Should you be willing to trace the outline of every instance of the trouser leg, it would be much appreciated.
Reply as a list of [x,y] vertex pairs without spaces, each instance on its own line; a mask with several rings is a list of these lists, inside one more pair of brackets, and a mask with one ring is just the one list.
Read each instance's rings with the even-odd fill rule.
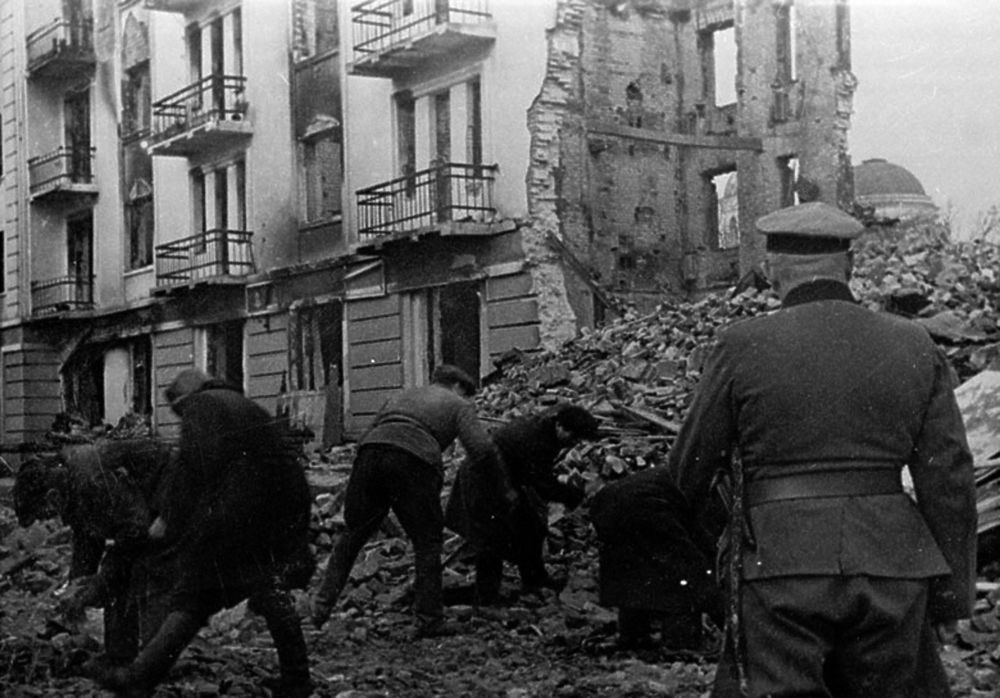
[[104,681],[109,687],[130,696],[141,695],[145,692],[150,692],[163,680],[182,652],[195,636],[207,618],[205,614],[188,610],[175,610],[168,614],[155,636],[146,645],[131,664],[123,669],[115,671]]
[[281,685],[285,694],[299,696],[309,695],[311,688],[309,669],[308,652],[300,622],[289,593],[271,588],[256,592],[250,597],[248,606],[265,619],[278,656],[281,678]]
[[126,664],[132,661],[138,653],[139,637],[139,618],[138,607],[133,601],[128,589],[124,589],[112,594],[104,609],[105,653],[107,661],[112,664]]
[[397,494],[393,499],[391,506],[404,530],[414,545],[415,564],[414,607],[419,626],[426,627],[440,623],[443,616],[442,587],[442,566],[441,557],[443,538],[443,515],[440,503],[441,476],[430,466],[415,459],[405,458],[398,471]]
[[503,559],[499,552],[490,548],[485,548],[477,554],[475,562],[475,580],[477,600],[480,605],[490,605],[496,603],[500,597],[503,569]]
[[336,540],[325,571],[314,599],[313,621],[318,627],[326,621],[344,588],[356,558],[365,544],[378,529],[388,513],[388,499],[384,492],[385,483],[381,482],[379,471],[379,449],[363,448],[356,459],[345,497],[345,521],[347,528]]

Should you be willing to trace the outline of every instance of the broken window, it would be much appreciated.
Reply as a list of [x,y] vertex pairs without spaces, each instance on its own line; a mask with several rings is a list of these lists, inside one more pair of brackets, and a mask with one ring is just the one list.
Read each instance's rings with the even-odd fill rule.
[[154,228],[154,214],[151,158],[138,143],[131,143],[123,148],[124,182],[126,189],[126,199],[124,205],[124,215],[128,236],[128,270],[137,269],[150,265],[153,260]]
[[797,185],[799,176],[799,162],[797,156],[793,155],[790,155],[778,158],[778,164],[780,184],[781,207],[791,206],[800,203],[797,189]]
[[339,43],[337,17],[337,0],[295,0],[293,5],[294,39],[293,54],[294,60],[299,61],[337,49]]
[[131,407],[132,411],[141,415],[148,415],[152,413],[152,349],[149,334],[135,339],[131,345],[131,392],[132,396]]
[[714,231],[715,243],[716,248],[721,250],[739,247],[740,241],[738,207],[738,173],[734,167],[714,174],[709,177],[709,202],[707,207],[708,219],[708,229]]
[[208,374],[222,380],[229,385],[240,389],[244,388],[244,377],[243,354],[244,347],[243,334],[244,329],[242,319],[215,324],[205,328],[205,369]]
[[737,51],[734,25],[730,22],[700,33],[699,38],[706,102],[717,107],[733,104],[737,101],[736,85],[737,73]]
[[797,79],[796,38],[796,23],[795,8],[792,0],[786,0],[775,6],[776,32],[777,75],[776,77],[778,84],[785,85]]
[[343,305],[338,301],[299,308],[290,313],[288,331],[290,390],[316,391],[330,385],[342,386],[343,324]]
[[341,191],[343,178],[342,147],[334,129],[327,129],[303,139],[301,146],[304,189],[303,193],[302,212],[303,220],[308,223],[332,219],[341,214]]
[[716,246],[721,250],[728,250],[740,246],[739,176],[735,169],[715,175],[712,179],[712,190],[715,194],[716,210],[715,226],[716,236]]
[[[416,171],[416,108],[415,100],[411,92],[406,91],[395,94],[397,125],[397,157],[400,175],[406,177],[412,177]],[[410,180],[407,184],[407,193],[411,198],[415,192],[415,180]]]
[[125,140],[139,136],[148,132],[150,128],[151,108],[150,69],[148,60],[128,69],[125,73],[122,89],[123,110],[122,117],[122,133]]
[[418,385],[426,383],[434,368],[442,364],[456,365],[476,379],[482,375],[481,318],[481,283],[476,281],[451,283],[439,288],[416,291],[405,296],[404,345],[406,349],[405,368],[408,383]]
[[467,130],[466,143],[468,162],[474,165],[480,165],[483,161],[483,137],[482,116],[481,83],[480,78],[476,77],[467,83]]

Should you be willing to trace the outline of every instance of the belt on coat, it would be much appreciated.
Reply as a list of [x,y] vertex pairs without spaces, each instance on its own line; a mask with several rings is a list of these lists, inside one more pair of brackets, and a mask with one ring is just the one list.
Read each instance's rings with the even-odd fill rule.
[[750,480],[746,490],[747,505],[751,507],[768,502],[797,499],[860,496],[870,496],[903,493],[899,466],[889,467],[870,467],[851,470],[827,470],[812,472],[804,472]]

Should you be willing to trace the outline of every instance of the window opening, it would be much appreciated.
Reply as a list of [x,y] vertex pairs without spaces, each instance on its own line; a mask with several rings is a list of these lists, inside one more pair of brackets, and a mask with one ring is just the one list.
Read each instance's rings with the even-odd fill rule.
[[716,245],[718,249],[730,249],[739,247],[740,242],[738,204],[738,172],[734,169],[714,175],[711,179],[712,207],[715,212],[712,228],[716,235]]
[[796,205],[800,203],[797,187],[799,176],[799,161],[796,155],[789,155],[778,159],[778,164],[781,189],[781,207]]

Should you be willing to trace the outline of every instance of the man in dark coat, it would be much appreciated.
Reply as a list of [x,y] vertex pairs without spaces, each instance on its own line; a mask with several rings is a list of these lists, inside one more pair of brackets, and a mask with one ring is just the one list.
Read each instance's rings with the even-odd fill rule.
[[578,406],[562,404],[536,414],[519,418],[497,429],[491,436],[503,459],[489,468],[477,467],[475,463],[467,462],[459,469],[446,510],[446,524],[471,542],[476,551],[476,591],[479,604],[489,605],[498,601],[502,578],[503,560],[509,560],[518,566],[523,588],[531,590],[554,585],[544,566],[543,548],[548,529],[548,502],[560,502],[570,508],[578,506],[585,496],[582,489],[560,481],[553,470],[560,454],[580,441],[597,438],[598,422],[587,410]]
[[277,649],[281,673],[276,689],[282,696],[306,696],[311,694],[307,652],[299,620],[286,589],[305,584],[312,568],[308,546],[310,498],[303,470],[285,444],[273,418],[266,411],[234,389],[194,369],[182,371],[165,393],[173,409],[181,418],[180,460],[172,471],[163,512],[150,529],[150,536],[162,540],[178,574],[171,589],[170,612],[157,632],[128,668],[112,670],[105,678],[106,685],[126,695],[149,695],[165,676],[181,652],[214,613],[248,599],[250,608],[263,616]]
[[[735,655],[717,671],[717,696],[735,676],[751,696],[816,695],[897,697],[949,694],[930,631],[931,623],[947,625],[970,615],[974,596],[976,520],[973,468],[946,358],[920,326],[900,318],[873,312],[856,303],[849,289],[850,241],[863,231],[859,222],[831,205],[812,201],[761,217],[756,226],[767,238],[766,271],[783,304],[780,311],[738,323],[719,333],[669,461],[683,494],[695,507],[707,500],[712,479],[738,461],[734,482],[744,481],[739,602],[742,617]],[[915,488],[915,502],[902,491],[900,471],[908,465]]]
[[391,509],[414,545],[415,563],[414,609],[417,617],[417,637],[427,637],[453,633],[456,628],[444,622],[441,585],[443,528],[440,494],[443,483],[442,452],[458,437],[475,468],[495,460],[498,456],[469,399],[476,390],[471,377],[456,367],[442,364],[435,369],[429,385],[408,389],[389,399],[361,440],[347,488],[344,511],[346,530],[336,541],[321,585],[314,598],[313,622],[319,628],[326,622],[345,585],[354,562],[362,547],[378,529]]
[[715,571],[715,543],[725,521],[721,506],[710,507],[707,526],[697,519],[688,503],[677,489],[672,473],[665,467],[653,467],[609,484],[597,492],[590,503],[589,514],[598,536],[599,554],[599,600],[602,605],[618,608],[619,645],[629,649],[653,646],[654,625],[659,625],[660,643],[666,650],[704,650],[702,614],[707,614],[721,628],[724,621],[723,596]]
[[60,604],[69,616],[77,616],[87,605],[104,607],[106,653],[102,661],[110,665],[127,663],[135,657],[140,639],[147,639],[162,620],[163,610],[158,598],[145,587],[145,563],[154,552],[146,533],[157,512],[169,466],[171,449],[168,444],[152,439],[126,439],[67,446],[56,456],[29,460],[18,471],[13,492],[15,507],[21,525],[28,526],[36,520],[57,516],[72,530],[72,547],[69,580],[77,583],[75,591]]

